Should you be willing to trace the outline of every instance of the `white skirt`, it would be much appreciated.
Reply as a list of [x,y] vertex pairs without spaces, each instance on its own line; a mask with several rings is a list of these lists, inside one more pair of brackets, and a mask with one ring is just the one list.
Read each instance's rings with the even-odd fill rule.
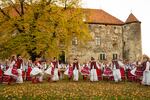
[[13,76],[14,77],[18,77],[16,75],[12,74],[12,69],[14,68],[10,67],[4,72],[4,75]]
[[22,70],[21,69],[17,69],[18,73],[18,74],[17,78],[16,83],[23,83],[22,72]]
[[41,76],[43,72],[42,71],[42,70],[36,67],[34,67],[30,73],[31,76],[35,76],[40,74]]
[[113,74],[115,82],[121,81],[121,76],[120,69],[113,69]]
[[144,71],[143,74],[142,84],[146,85],[150,85],[150,71]]
[[52,67],[50,67],[43,73],[50,75],[51,75]]
[[43,74],[39,75],[41,76],[37,76],[37,77],[40,83],[41,82],[43,81]]
[[74,81],[78,81],[79,77],[79,71],[75,68],[73,71],[73,79]]
[[4,75],[8,75],[11,76],[12,74],[12,68],[9,67],[4,73]]
[[98,81],[98,79],[96,69],[91,69],[90,74],[90,81]]
[[54,71],[54,75],[52,77],[52,81],[58,81],[59,79],[58,72],[58,68],[55,68]]
[[132,75],[136,76],[134,75],[137,75],[135,73],[137,68],[135,68],[130,71]]

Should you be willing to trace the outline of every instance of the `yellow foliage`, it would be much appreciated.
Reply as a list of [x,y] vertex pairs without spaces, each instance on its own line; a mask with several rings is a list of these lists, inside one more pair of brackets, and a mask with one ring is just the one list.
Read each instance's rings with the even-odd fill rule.
[[[83,22],[83,19],[82,10],[78,8],[79,6],[79,0],[68,0],[70,1],[62,0],[56,0],[56,2],[49,2],[46,0],[39,0],[36,2],[29,2],[23,3],[24,5],[24,13],[19,12],[18,14],[17,10],[21,8],[21,3],[17,2],[13,4],[7,4],[9,5],[7,9],[8,13],[7,12],[6,15],[1,14],[0,21],[0,31],[1,35],[0,40],[0,46],[2,47],[0,50],[0,57],[2,58],[6,58],[12,54],[13,53],[18,53],[26,57],[28,57],[28,55],[32,56],[33,54],[43,56],[50,57],[59,55],[59,54],[61,50],[62,49],[67,51],[69,47],[70,49],[72,39],[76,36],[78,40],[80,45],[78,46],[83,46],[89,39],[90,41],[90,35],[88,31],[87,25]],[[8,14],[9,18],[6,19],[6,17],[1,17],[1,16],[5,16]],[[63,48],[59,47],[62,42],[63,42]],[[8,9],[10,7],[13,9]],[[3,11],[5,12],[5,8]]]

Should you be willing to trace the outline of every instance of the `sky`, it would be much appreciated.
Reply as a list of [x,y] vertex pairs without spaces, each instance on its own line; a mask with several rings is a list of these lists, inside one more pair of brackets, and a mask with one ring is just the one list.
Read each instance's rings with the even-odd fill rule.
[[142,22],[141,25],[142,41],[142,50],[143,54],[148,54],[146,55],[150,56],[150,0],[82,0],[81,5],[82,3],[82,7],[87,8],[91,8],[102,9],[112,15],[125,22],[125,21],[131,12],[132,13],[136,16],[136,17],[138,20]]

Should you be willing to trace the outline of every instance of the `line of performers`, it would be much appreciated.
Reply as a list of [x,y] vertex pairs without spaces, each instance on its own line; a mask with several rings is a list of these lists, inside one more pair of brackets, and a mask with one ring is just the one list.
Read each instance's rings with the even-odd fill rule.
[[67,75],[69,80],[78,81],[79,81],[79,77],[83,76],[83,80],[90,80],[91,82],[95,81],[106,80],[111,80],[117,82],[124,80],[139,82],[142,84],[146,85],[150,85],[150,62],[148,57],[147,56],[143,57],[143,61],[139,61],[133,62],[117,60],[117,59],[110,61],[112,62],[105,61],[101,63],[97,61],[96,61],[92,56],[90,61],[89,62],[85,62],[81,65],[80,63],[79,65],[78,59],[75,58],[72,63],[68,62],[68,64],[60,64],[54,56],[53,60],[51,62],[41,61],[39,57],[33,63],[30,59],[29,61],[25,63],[20,55],[16,56],[12,56],[12,58],[4,64],[0,63],[0,82],[3,83],[7,83],[9,84],[13,82],[19,83],[23,83],[23,81],[32,81],[32,83],[36,83],[43,82],[43,79],[47,79],[49,81],[57,81],[63,79],[65,75]]

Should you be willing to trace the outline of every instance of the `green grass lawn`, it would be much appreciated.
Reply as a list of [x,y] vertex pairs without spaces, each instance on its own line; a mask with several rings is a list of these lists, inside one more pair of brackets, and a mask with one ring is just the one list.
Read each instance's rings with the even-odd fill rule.
[[103,99],[112,100],[120,99],[127,100],[132,100],[130,99],[139,100],[150,100],[150,87],[141,85],[139,83],[123,82],[118,83],[102,81],[96,82],[83,81],[75,82],[71,81],[70,83],[68,80],[62,80],[58,82],[45,82],[37,84],[33,84],[30,82],[26,82],[22,84],[18,84],[6,85],[0,84],[0,100],[14,100],[18,99],[29,100],[48,100],[46,99],[52,100],[56,99],[57,100],[63,99],[76,100],[90,100],[88,99],[97,100],[101,100],[99,99],[105,100]]

